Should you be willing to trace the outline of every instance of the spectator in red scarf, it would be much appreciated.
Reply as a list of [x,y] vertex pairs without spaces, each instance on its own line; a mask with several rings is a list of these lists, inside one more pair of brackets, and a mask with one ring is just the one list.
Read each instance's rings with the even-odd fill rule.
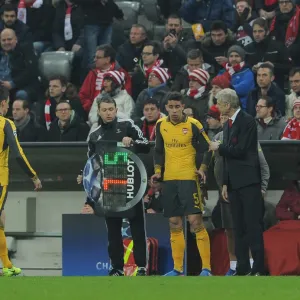
[[79,95],[83,108],[88,114],[91,108],[94,99],[100,94],[103,83],[104,74],[107,72],[116,70],[125,74],[125,88],[129,95],[131,93],[131,79],[128,73],[123,69],[119,65],[116,61],[116,53],[114,49],[109,45],[103,45],[98,47],[95,56],[95,69],[91,70],[86,77],[82,86],[79,93]]
[[247,103],[247,98],[249,93],[255,86],[254,75],[252,71],[248,67],[245,62],[245,52],[243,48],[237,45],[233,45],[235,46],[230,47],[228,51],[228,63],[224,63],[223,65],[225,69],[223,72],[223,76],[229,80],[232,87],[236,92],[240,100],[242,109],[246,111]]
[[283,133],[282,141],[283,140],[300,140],[300,100],[299,98],[294,102],[293,106],[293,110],[294,118],[291,120],[290,120]]
[[168,71],[168,69],[157,67],[153,67],[148,77],[148,88],[144,89],[139,95],[137,99],[135,108],[132,117],[136,122],[143,116],[143,112],[144,104],[149,98],[153,98],[158,102],[160,110],[165,113],[166,112],[165,105],[165,100],[167,92],[169,92],[169,88],[167,85],[167,83],[170,78]]
[[207,86],[210,77],[208,72],[199,68],[194,70],[189,73],[189,89],[185,91],[185,95],[184,102],[185,106],[194,108],[197,115],[202,123],[205,123],[205,118],[208,111],[209,94],[209,90]]
[[279,12],[277,16],[273,19],[270,30],[271,35],[278,41],[285,45],[288,49],[291,57],[296,66],[300,66],[300,56],[299,58],[300,44],[299,30],[300,20],[300,7],[296,5],[294,1],[290,0],[279,0]]
[[166,115],[162,113],[161,114],[159,104],[157,100],[152,98],[149,98],[144,104],[143,113],[145,115],[141,118],[140,122],[137,122],[143,133],[144,137],[145,137],[150,141],[154,141],[155,139],[155,127],[157,120],[158,120]]

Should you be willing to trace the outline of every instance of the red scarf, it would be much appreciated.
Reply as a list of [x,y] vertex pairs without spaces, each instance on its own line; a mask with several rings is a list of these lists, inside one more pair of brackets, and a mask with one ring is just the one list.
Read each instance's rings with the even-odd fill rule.
[[[144,137],[145,137],[150,141],[154,141],[155,139],[155,134],[156,122],[149,123],[145,118],[143,121],[143,122],[141,130],[142,130]],[[164,115],[160,114],[157,120],[158,120],[163,117],[163,116]]]
[[300,121],[296,120],[298,119],[293,118],[288,124],[285,129],[283,133],[283,135],[282,139],[285,140],[300,140]]
[[206,88],[207,87],[203,86],[198,89],[188,89],[187,94],[190,97],[194,99],[196,99],[200,98],[203,94],[205,92]]
[[51,118],[50,110],[51,106],[51,102],[50,99],[47,99],[45,105],[44,112],[46,127],[48,131],[50,129],[50,125],[52,121]]
[[163,60],[156,60],[154,64],[150,67],[145,66],[145,65],[143,66],[146,78],[148,78],[148,77],[152,71],[153,68],[156,67],[161,67],[162,63],[163,65]]
[[67,7],[65,16],[64,33],[65,40],[68,41],[72,40],[73,36],[73,33],[71,21],[72,5],[67,4]]
[[[298,35],[300,22],[300,9],[297,5],[296,7],[296,11],[294,15],[290,20],[286,31],[285,41],[285,45],[287,48],[291,46],[295,41]],[[275,29],[276,17],[274,17],[270,28],[270,32],[271,32]]]
[[18,6],[18,19],[21,21],[26,24],[27,20],[27,12],[26,8],[35,7],[33,8],[38,8],[42,6],[43,4],[43,0],[31,0],[31,2],[27,3],[25,3],[25,0],[20,0]]

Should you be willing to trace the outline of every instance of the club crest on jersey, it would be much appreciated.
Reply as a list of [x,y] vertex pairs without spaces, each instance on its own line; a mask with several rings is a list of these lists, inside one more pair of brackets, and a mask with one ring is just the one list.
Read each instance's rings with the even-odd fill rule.
[[188,129],[187,128],[183,128],[182,130],[183,134],[187,134],[188,133]]

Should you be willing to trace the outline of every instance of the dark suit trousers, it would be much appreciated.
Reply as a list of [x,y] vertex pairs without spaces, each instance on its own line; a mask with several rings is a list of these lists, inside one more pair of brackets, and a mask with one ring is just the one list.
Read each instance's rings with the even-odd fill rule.
[[[133,251],[135,262],[138,267],[146,267],[147,259],[146,239],[145,228],[145,218],[143,205],[141,200],[135,207],[135,215],[129,218],[128,219],[130,225],[131,233],[133,241]],[[108,251],[111,262],[112,267],[119,270],[123,270],[124,264],[124,250],[122,234],[122,217],[107,217],[105,218],[108,234]]]
[[264,272],[264,254],[263,231],[263,208],[264,206],[262,197],[260,184],[255,184],[234,190],[229,187],[228,192],[229,201],[230,201],[233,220],[235,239],[235,249],[237,260],[237,272],[240,274],[244,274],[249,273],[250,269],[249,254],[249,248],[250,248],[254,262],[252,270],[253,273]]

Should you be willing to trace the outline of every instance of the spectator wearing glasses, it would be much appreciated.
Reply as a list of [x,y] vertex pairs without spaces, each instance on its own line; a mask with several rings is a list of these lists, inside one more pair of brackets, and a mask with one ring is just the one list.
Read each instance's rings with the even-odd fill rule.
[[283,117],[285,114],[285,95],[283,91],[274,83],[274,70],[273,66],[267,63],[262,63],[259,67],[257,71],[257,79],[256,77],[258,87],[252,90],[249,94],[247,102],[247,112],[254,117],[256,116],[256,110],[255,108],[261,96],[267,96],[271,97],[273,101],[276,105],[276,107],[280,112]]
[[165,99],[166,95],[169,91],[169,87],[167,85],[169,78],[168,70],[163,68],[154,67],[148,77],[148,88],[144,89],[139,95],[137,99],[135,108],[132,117],[137,122],[143,115],[143,111],[144,105],[150,98],[155,99],[159,103],[159,107],[161,112],[166,113],[165,103]]
[[125,76],[125,88],[129,95],[131,92],[131,79],[128,73],[123,69],[120,66],[116,60],[116,53],[114,49],[109,45],[102,45],[97,48],[95,55],[95,68],[88,73],[79,92],[79,96],[83,107],[88,114],[94,101],[101,91],[103,84],[104,74],[110,71],[116,71],[123,72]]
[[123,69],[124,68],[127,72],[133,72],[135,67],[140,60],[141,62],[142,55],[142,51],[144,47],[147,42],[147,33],[146,28],[142,25],[138,24],[134,24],[131,28],[129,38],[125,43],[120,46],[118,50],[116,59]]
[[279,8],[279,13],[275,17],[272,22],[270,29],[271,35],[279,42],[286,46],[293,61],[296,66],[300,66],[300,59],[299,55],[300,47],[299,29],[300,15],[300,10],[299,6],[295,5],[295,2],[288,0],[278,0]]
[[75,111],[73,111],[69,101],[65,100],[58,103],[56,107],[56,113],[57,119],[52,122],[50,126],[49,133],[49,140],[53,142],[63,142],[82,141],[86,141],[89,132],[89,128],[87,124],[81,121],[81,119],[76,115]]
[[162,58],[161,59],[162,51],[161,44],[155,41],[150,41],[145,44],[142,50],[141,59],[137,63],[135,67],[134,71],[132,75],[132,96],[134,101],[136,101],[139,95],[143,89],[147,88],[148,84],[148,77],[154,67],[164,67],[164,62]]
[[273,65],[274,69],[275,81],[283,90],[284,86],[284,78],[288,73],[291,66],[291,61],[290,56],[287,49],[281,42],[275,41],[269,35],[269,28],[268,23],[264,18],[259,18],[254,21],[253,26],[253,34],[254,42],[249,45],[245,47],[246,55],[246,61],[251,67],[254,73],[256,73],[259,66],[263,63],[268,63]]
[[259,100],[256,106],[256,113],[257,111],[256,119],[258,136],[258,140],[280,140],[286,125],[285,119],[281,117],[280,112],[276,112],[276,105],[271,97],[266,96],[262,96]]
[[69,100],[73,109],[75,110],[77,114],[84,121],[88,118],[81,104],[78,96],[77,91],[73,84],[69,83],[65,77],[61,76],[54,76],[49,79],[49,87],[47,93],[47,98],[44,105],[42,107],[42,113],[41,124],[45,126],[49,130],[51,122],[56,118],[56,105],[63,100]]

